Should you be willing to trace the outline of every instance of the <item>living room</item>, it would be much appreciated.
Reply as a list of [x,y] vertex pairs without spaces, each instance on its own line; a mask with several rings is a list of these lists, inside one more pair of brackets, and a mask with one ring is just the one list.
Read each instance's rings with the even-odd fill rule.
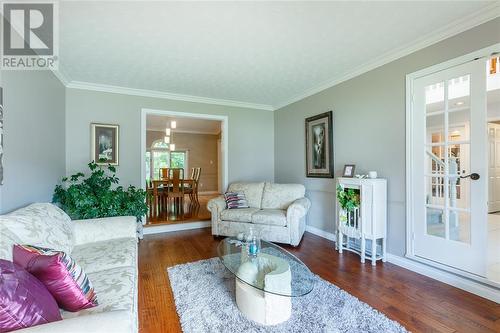
[[[6,282],[22,275],[38,291],[26,290],[44,301],[23,314],[14,304],[24,304],[8,283],[0,283],[1,304],[12,320],[0,320],[0,331],[53,332],[231,332],[235,331],[372,332],[500,332],[500,287],[497,275],[499,244],[496,209],[486,209],[497,191],[495,123],[500,112],[496,98],[500,80],[500,6],[498,1],[398,2],[290,2],[46,1],[33,7],[4,0],[2,4],[2,134],[0,198],[0,273]],[[145,157],[155,140],[166,144],[155,148],[175,153],[176,130],[186,118],[219,122],[220,147],[217,159],[220,194],[200,203],[212,219],[148,227],[147,184]],[[46,266],[32,262],[55,259],[75,262],[91,286],[69,279],[47,282]],[[193,176],[178,182],[169,174],[161,185],[167,195],[177,187],[188,193]],[[30,57],[45,59],[35,71],[20,63]],[[166,118],[148,126],[148,114]],[[39,45],[24,55],[13,51],[31,47],[30,42]],[[107,195],[119,191],[117,209]],[[69,282],[72,293],[54,287]],[[161,134],[148,141],[148,128]],[[175,167],[191,175],[191,165]],[[196,200],[186,193],[186,206]],[[48,43],[45,28],[53,32]],[[42,53],[45,44],[53,53]]]

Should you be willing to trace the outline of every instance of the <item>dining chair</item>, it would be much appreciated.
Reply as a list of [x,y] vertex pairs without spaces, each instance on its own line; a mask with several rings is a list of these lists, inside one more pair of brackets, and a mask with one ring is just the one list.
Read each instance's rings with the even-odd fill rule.
[[155,201],[153,185],[151,181],[152,180],[146,180],[146,202],[148,209],[148,222],[152,222],[151,221],[154,217],[156,213],[155,206]]
[[189,195],[191,202],[198,204],[198,186],[200,175],[201,169],[200,167],[196,167],[191,169],[191,177],[192,183],[191,183],[185,187],[185,193]]
[[198,193],[199,183],[201,172],[201,167],[196,167],[198,168],[194,168],[193,173],[192,180],[193,178],[193,189],[195,200],[198,204],[199,203],[198,198]]
[[184,198],[184,170],[181,168],[171,168],[169,177],[170,183],[166,188],[167,192],[167,200],[174,199],[174,209],[176,209],[178,204],[179,209],[177,214],[183,214]]
[[168,179],[170,175],[169,172],[170,168],[160,168],[159,171],[159,179],[161,180]]

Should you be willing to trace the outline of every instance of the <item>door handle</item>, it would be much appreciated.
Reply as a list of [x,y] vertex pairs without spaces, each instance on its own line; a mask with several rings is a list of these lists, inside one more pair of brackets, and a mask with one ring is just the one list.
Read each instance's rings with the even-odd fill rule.
[[471,173],[471,174],[464,176],[460,176],[461,179],[470,177],[472,181],[473,180],[478,180],[480,177],[481,176],[477,173]]

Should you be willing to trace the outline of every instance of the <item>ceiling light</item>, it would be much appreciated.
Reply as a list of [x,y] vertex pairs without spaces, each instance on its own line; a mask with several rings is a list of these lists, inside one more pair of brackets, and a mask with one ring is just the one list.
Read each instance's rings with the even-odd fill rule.
[[171,135],[171,129],[170,128],[166,128],[165,131],[166,135],[169,136]]
[[462,101],[457,102],[455,104],[456,106],[460,106],[464,105],[464,102]]
[[173,144],[170,144],[170,149],[171,151],[175,151],[175,144],[171,143]]
[[169,144],[170,142],[170,137],[169,136],[165,136],[164,139],[164,143]]
[[176,128],[176,121],[171,121],[171,128],[174,129]]

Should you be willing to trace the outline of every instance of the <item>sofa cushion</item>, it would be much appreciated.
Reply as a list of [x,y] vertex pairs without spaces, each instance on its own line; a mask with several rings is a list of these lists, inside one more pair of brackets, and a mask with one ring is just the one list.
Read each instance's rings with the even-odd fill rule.
[[247,200],[248,204],[251,208],[256,208],[261,209],[262,196],[264,188],[264,182],[259,183],[233,183],[228,187],[228,192],[240,192],[244,193]]
[[74,312],[87,308],[94,307],[98,304],[96,295],[93,286],[86,273],[77,262],[66,253],[49,249],[26,245],[15,245],[14,250],[14,262],[24,268],[42,282],[55,299],[61,308]]
[[262,205],[262,209],[287,209],[290,204],[294,201],[305,196],[305,187],[300,184],[282,184],[266,183],[263,194]]
[[229,221],[244,222],[251,223],[252,221],[252,215],[260,210],[256,208],[242,208],[240,209],[227,209],[222,211],[221,214],[221,219],[225,221]]
[[136,267],[130,266],[128,267],[120,267],[87,274],[89,278],[93,283],[94,288],[99,300],[99,305],[92,308],[82,310],[78,312],[72,312],[62,311],[62,315],[63,319],[92,314],[120,310],[129,310],[132,316],[134,309],[134,298],[137,293]]
[[282,226],[286,226],[287,222],[286,215],[286,211],[278,209],[264,209],[257,212],[252,215],[252,223],[259,224],[269,225]]
[[137,261],[136,255],[137,253],[137,240],[134,238],[118,238],[105,241],[101,241],[93,243],[88,243],[75,246],[71,255],[83,268],[88,273],[106,270],[119,267],[131,266],[135,266]]
[[70,253],[72,249],[74,240],[72,223],[69,217],[61,210],[57,207],[51,204],[33,204],[23,208],[12,212],[6,215],[0,216],[0,236],[2,249],[0,254],[7,256],[2,258],[8,260],[12,260],[12,246],[17,243],[26,244],[53,249],[65,252]]

